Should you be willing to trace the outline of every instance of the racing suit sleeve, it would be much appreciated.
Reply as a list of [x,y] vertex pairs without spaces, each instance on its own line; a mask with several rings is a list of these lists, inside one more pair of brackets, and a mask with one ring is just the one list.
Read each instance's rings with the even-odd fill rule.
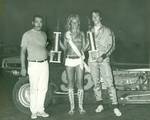
[[107,39],[106,50],[106,52],[101,56],[104,60],[106,57],[109,57],[115,49],[115,36],[113,32],[110,32]]

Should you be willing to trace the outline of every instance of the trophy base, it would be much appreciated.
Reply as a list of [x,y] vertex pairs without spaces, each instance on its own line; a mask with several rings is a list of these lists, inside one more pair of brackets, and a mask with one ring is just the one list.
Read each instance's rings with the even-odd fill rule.
[[91,50],[93,51],[89,51],[89,62],[93,62],[97,61],[98,55],[98,51],[96,50]]
[[50,51],[50,61],[48,62],[53,63],[61,63],[61,51]]

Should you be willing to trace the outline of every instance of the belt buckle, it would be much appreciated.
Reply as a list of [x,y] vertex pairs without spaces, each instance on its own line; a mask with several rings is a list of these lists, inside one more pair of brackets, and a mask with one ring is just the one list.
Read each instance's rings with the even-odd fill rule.
[[44,62],[48,59],[43,59],[45,60],[37,61],[40,62]]

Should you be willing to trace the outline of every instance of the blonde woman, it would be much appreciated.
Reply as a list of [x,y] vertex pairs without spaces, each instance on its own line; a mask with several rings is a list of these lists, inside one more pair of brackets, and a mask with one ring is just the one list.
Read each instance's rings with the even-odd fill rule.
[[66,56],[65,61],[66,70],[68,82],[68,93],[70,105],[70,109],[68,113],[71,115],[74,114],[75,105],[74,100],[74,84],[76,83],[78,89],[77,92],[78,102],[79,112],[80,114],[84,114],[86,112],[83,107],[83,102],[84,94],[83,85],[84,67],[83,63],[84,59],[84,52],[86,48],[86,44],[84,32],[80,31],[80,22],[79,15],[75,14],[71,14],[73,15],[68,16],[66,23],[66,31],[64,37],[64,41],[63,45],[61,42],[61,47],[62,47],[64,51]]

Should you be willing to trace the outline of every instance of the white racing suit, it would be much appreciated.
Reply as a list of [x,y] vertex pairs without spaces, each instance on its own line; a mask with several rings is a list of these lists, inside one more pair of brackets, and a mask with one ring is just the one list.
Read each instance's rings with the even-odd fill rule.
[[[102,28],[98,30],[97,34],[95,34],[95,42],[96,48],[98,51],[98,55],[99,57],[105,54],[105,57],[102,62],[94,61],[96,62],[89,62],[90,69],[92,77],[94,84],[94,91],[96,99],[96,101],[101,101],[102,99],[102,95],[101,91],[102,89],[101,82],[100,80],[102,76],[103,81],[108,89],[108,91],[111,101],[112,99],[112,104],[114,105],[118,104],[116,95],[116,91],[114,87],[113,81],[112,70],[111,70],[109,57],[114,49],[115,48],[115,44],[114,35],[109,29],[104,26],[102,26]],[[94,33],[94,29],[90,30]]]

